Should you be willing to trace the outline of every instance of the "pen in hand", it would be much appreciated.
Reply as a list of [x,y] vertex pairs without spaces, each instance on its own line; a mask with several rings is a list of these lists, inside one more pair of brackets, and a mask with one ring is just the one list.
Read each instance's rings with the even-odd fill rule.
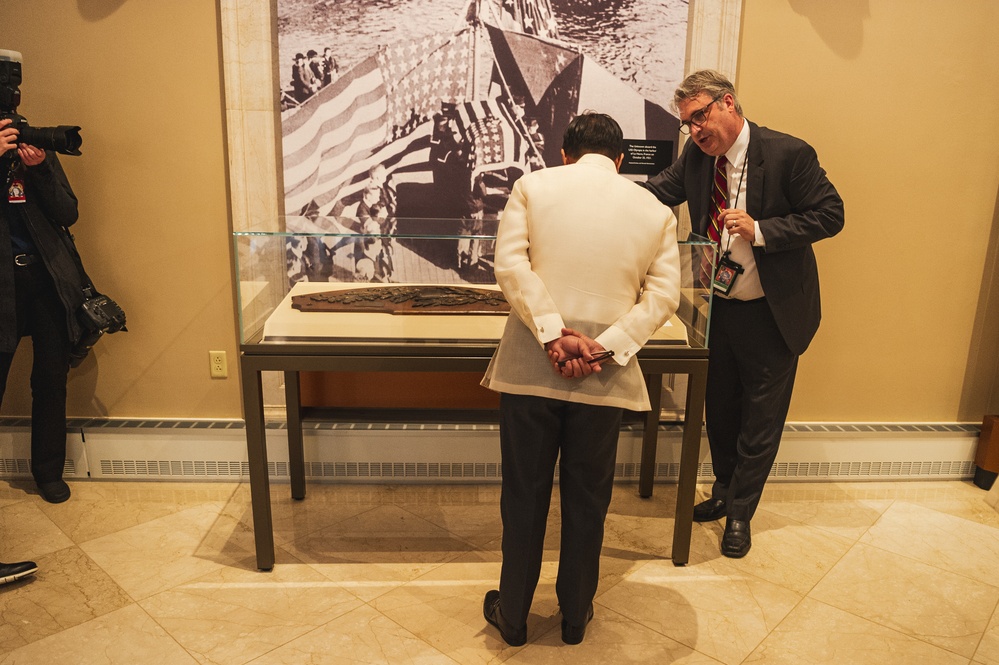
[[[611,350],[607,350],[594,353],[588,363],[592,364],[601,360],[613,357],[615,351]],[[558,367],[564,367],[569,361],[582,357],[580,356],[576,356],[571,358],[566,358],[557,362]]]

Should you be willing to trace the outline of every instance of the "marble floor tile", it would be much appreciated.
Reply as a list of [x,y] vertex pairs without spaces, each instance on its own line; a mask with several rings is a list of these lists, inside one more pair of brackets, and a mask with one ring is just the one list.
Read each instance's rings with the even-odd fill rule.
[[30,500],[32,497],[36,497],[33,481],[20,479],[0,479],[0,508],[17,503]]
[[562,643],[560,622],[545,634],[514,654],[505,663],[512,665],[607,665],[662,663],[689,665],[721,665],[719,661],[641,625],[595,602],[594,620],[588,626],[584,640],[580,645],[568,646]]
[[[670,515],[674,512],[677,494],[677,484],[654,484],[651,496],[643,498],[639,493],[639,482],[615,482],[611,504],[611,509],[621,513],[634,514],[642,514],[652,516]],[[705,496],[710,494],[710,485],[701,484],[697,487]]]
[[999,528],[999,512],[987,503],[986,496],[981,497],[945,499],[934,501],[920,502],[922,507],[964,519],[994,528]]
[[54,523],[46,515],[41,508],[42,499],[34,501],[20,501],[0,508],[0,561],[36,560],[42,556],[74,545],[73,541]]
[[973,655],[999,600],[999,588],[923,563],[911,558],[859,543],[822,579],[808,596],[812,598],[969,658]]
[[131,604],[132,600],[113,580],[75,545],[36,558],[39,570],[36,574],[5,587],[0,592],[0,653],[21,647]]
[[76,542],[80,543],[113,533],[197,506],[228,501],[234,492],[234,484],[201,483],[77,482],[71,484],[73,492],[71,500],[60,504],[43,504],[41,508],[51,520]]
[[974,662],[986,665],[999,665],[999,607],[997,607],[979,645],[974,657]]
[[305,663],[321,663],[325,665],[452,665],[456,662],[411,633],[396,623],[367,605],[363,606],[335,619],[297,639],[251,661],[249,665],[301,665]]
[[817,601],[805,598],[745,661],[743,665],[823,665],[828,663],[856,665],[967,665],[967,658]]
[[[493,554],[472,554],[458,558],[369,602],[371,606],[458,663],[472,665],[489,662],[498,657],[502,659],[519,649],[507,645],[483,617],[483,598],[487,591],[498,587],[501,560]],[[528,621],[528,640],[533,641],[559,623],[560,618],[552,584],[541,582]]]
[[987,493],[985,499],[986,504],[994,508],[999,512],[999,482],[993,482],[991,489]]
[[918,502],[947,499],[972,498],[980,494],[981,490],[968,481],[908,481],[875,481],[828,483],[771,482],[765,488],[761,505],[771,501],[801,501],[810,500],[828,501],[851,500],[894,500]]
[[854,540],[771,513],[762,507],[755,515],[751,522],[752,547],[749,555],[737,561],[720,556],[720,544],[724,529],[724,521],[713,522],[709,527],[714,535],[714,548],[713,557],[717,565],[729,571],[731,575],[751,574],[803,595],[807,594],[853,545]]
[[[285,544],[305,537],[379,506],[379,497],[385,492],[377,492],[364,486],[357,488],[353,486],[337,486],[314,483],[307,487],[306,497],[301,500],[291,499],[290,486],[286,484],[271,485],[271,507],[275,544]],[[250,492],[248,484],[242,484],[236,490],[223,512],[251,528],[253,523]]]
[[199,577],[224,565],[236,563],[253,553],[247,550],[227,554],[218,550],[217,545],[225,543],[213,542],[208,547],[209,535],[217,525],[223,504],[205,504],[82,543],[81,548],[117,582],[136,601]]
[[201,663],[207,665],[241,665],[311,631],[362,605],[360,600],[311,568],[279,549],[275,568],[267,573],[223,567],[198,578],[149,597],[140,602],[141,607]]
[[370,600],[403,583],[421,576],[446,562],[474,549],[472,545],[395,504],[375,508],[284,546],[294,556],[310,565],[331,580],[339,583],[363,600]]
[[959,573],[987,584],[999,585],[999,528],[984,525],[907,502],[895,502],[861,540],[862,543],[900,554],[949,571]]
[[672,514],[668,516],[650,516],[622,513],[612,509],[605,520],[604,553],[613,552],[616,557],[643,560],[653,558],[669,558],[672,553],[673,528],[674,520]]
[[158,665],[197,665],[198,661],[187,652],[138,606],[133,604],[0,656],[0,665],[38,665],[44,663],[71,663],[75,665],[135,665],[139,663],[154,663]]
[[642,566],[613,588],[597,597],[599,604],[699,652],[725,663],[739,664],[778,624],[802,598],[799,594],[751,575],[734,573],[719,568],[711,562],[677,567],[668,561],[653,561]]
[[891,504],[892,500],[885,499],[871,500],[842,498],[837,500],[826,499],[793,501],[787,500],[781,501],[769,500],[761,503],[760,508],[770,514],[777,515],[856,541],[874,524]]
[[438,505],[431,504],[423,505],[406,505],[406,510],[464,540],[477,547],[483,547],[502,536],[502,527],[498,499],[494,502],[476,504]]
[[[41,567],[35,576],[0,587],[0,665],[47,662],[192,664],[299,663],[686,663],[701,664],[842,663],[849,665],[912,663],[999,665],[998,516],[970,481],[818,483],[770,483],[753,524],[754,548],[744,560],[726,559],[718,551],[724,521],[693,525],[689,565],[676,568],[671,562],[676,485],[655,485],[652,498],[639,498],[635,482],[616,485],[607,521],[594,619],[581,646],[563,645],[556,593],[561,512],[556,484],[548,524],[542,570],[529,624],[529,644],[510,649],[482,617],[482,596],[498,584],[501,556],[500,485],[409,485],[310,483],[305,501],[292,501],[288,483],[271,484],[277,563],[270,573],[257,571],[248,484],[72,480],[73,498],[64,504],[44,504],[28,480],[0,480],[0,561],[34,559]],[[711,486],[702,483],[697,498],[706,496]]]

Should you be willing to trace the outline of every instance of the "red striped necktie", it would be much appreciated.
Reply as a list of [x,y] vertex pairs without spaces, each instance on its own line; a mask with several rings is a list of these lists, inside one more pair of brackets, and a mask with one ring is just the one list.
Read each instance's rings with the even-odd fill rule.
[[[726,170],[727,158],[723,155],[717,158],[715,171],[712,184],[711,201],[709,212],[710,222],[707,231],[708,237],[720,247],[721,231],[721,224],[720,219],[721,211],[727,208],[728,190],[727,174]],[[699,280],[705,288],[711,288],[713,269],[717,262],[719,252],[713,248],[707,247],[704,252],[701,262]]]
[[728,184],[726,167],[728,162],[726,157],[722,155],[717,158],[715,172],[713,180],[710,213],[711,223],[708,229],[708,237],[715,242],[720,244],[721,234],[721,225],[720,218],[721,212],[728,207]]

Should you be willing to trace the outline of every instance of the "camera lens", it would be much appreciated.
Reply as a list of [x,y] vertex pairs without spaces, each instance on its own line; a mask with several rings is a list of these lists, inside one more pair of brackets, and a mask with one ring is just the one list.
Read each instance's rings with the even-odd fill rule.
[[41,149],[50,150],[63,154],[77,156],[81,154],[79,149],[82,144],[82,139],[79,133],[81,127],[71,126],[63,126],[35,128],[25,124],[19,127],[20,141]]

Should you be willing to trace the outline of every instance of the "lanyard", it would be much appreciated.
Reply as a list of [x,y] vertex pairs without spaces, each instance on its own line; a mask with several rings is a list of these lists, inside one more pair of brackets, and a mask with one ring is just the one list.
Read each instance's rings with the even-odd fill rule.
[[[748,148],[747,146],[746,154],[743,161],[743,165],[740,173],[740,177],[736,193],[735,201],[732,206],[732,208],[737,208],[743,181],[745,175],[748,162]],[[726,255],[730,253],[730,248],[733,238],[732,234],[728,232],[728,238],[724,252]]]

